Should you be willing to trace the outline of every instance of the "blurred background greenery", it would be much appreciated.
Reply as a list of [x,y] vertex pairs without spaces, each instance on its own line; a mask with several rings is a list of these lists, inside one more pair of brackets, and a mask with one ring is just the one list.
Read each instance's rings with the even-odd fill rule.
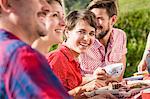
[[[126,71],[124,76],[127,77],[131,76],[133,73],[137,72],[137,68],[138,64],[139,63],[141,59],[145,48],[146,40],[147,36],[150,31],[150,0],[118,0],[119,8],[119,17],[117,22],[115,26],[116,27],[121,29],[125,31],[127,35],[127,46],[128,50],[127,57],[127,66]],[[91,0],[64,0],[65,2],[65,9],[66,13],[67,13],[72,10],[78,9],[82,9],[86,8],[86,7],[90,1]]]

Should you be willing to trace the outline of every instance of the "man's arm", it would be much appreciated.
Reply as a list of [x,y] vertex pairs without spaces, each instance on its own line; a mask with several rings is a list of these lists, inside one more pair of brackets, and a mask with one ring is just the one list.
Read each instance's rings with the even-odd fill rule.
[[123,78],[126,67],[126,54],[124,55],[122,55],[121,63],[123,63],[123,69],[121,74],[118,79],[120,82]]
[[121,74],[118,79],[120,82],[123,78],[126,67],[126,59],[127,49],[127,45],[126,47],[127,43],[127,39],[126,34],[123,30],[122,34],[123,32],[123,42],[124,40],[123,44],[123,48],[122,57],[120,61],[122,64],[123,62],[123,69]]

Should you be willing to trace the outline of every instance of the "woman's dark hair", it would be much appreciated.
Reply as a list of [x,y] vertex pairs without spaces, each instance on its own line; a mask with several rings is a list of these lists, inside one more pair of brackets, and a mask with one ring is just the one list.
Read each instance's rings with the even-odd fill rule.
[[81,11],[73,11],[68,14],[65,19],[65,23],[66,27],[68,30],[72,30],[80,20],[83,20],[87,22],[91,27],[95,28],[96,31],[97,27],[97,24],[96,17],[94,13],[88,10],[83,10]]

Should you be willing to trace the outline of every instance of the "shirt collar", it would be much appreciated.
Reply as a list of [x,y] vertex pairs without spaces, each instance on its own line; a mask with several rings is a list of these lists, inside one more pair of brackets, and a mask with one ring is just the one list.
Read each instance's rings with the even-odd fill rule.
[[[114,42],[115,36],[114,34],[116,33],[114,33],[115,31],[113,27],[111,34],[110,33],[109,45],[108,46],[112,47]],[[103,44],[98,41],[100,40],[96,39],[95,38],[94,45],[93,43],[94,48],[99,49],[97,48],[103,47]]]
[[66,56],[69,61],[73,61],[74,59],[73,55],[71,53],[70,49],[66,46],[62,44],[60,49],[62,53]]
[[7,31],[3,29],[0,29],[0,38],[4,39],[8,38],[13,39],[19,39],[19,38],[12,34],[12,33]]
[[95,39],[94,44],[93,43],[94,48],[98,49],[99,48],[103,46],[99,41],[98,39]]

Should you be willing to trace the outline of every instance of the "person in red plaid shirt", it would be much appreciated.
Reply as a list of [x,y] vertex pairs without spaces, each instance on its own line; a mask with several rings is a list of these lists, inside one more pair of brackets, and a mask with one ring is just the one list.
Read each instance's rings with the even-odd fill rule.
[[48,11],[49,5],[47,1],[45,0],[0,0],[0,99],[69,99],[73,98],[69,96],[62,85],[50,69],[46,59],[41,54],[30,47],[30,44],[36,39],[41,36],[42,36],[46,35],[44,31],[45,29],[40,22],[41,21],[37,18],[40,18],[44,16],[38,13],[44,13],[42,12]]
[[81,54],[79,59],[80,61],[81,68],[84,74],[91,74],[98,68],[102,68],[108,65],[116,63],[123,63],[124,67],[123,66],[123,70],[119,78],[117,76],[117,79],[121,80],[123,77],[126,66],[126,55],[127,51],[126,44],[126,35],[124,31],[120,29],[114,28],[113,29],[113,25],[116,23],[117,17],[117,7],[116,0],[95,0],[91,1],[88,7],[89,10],[93,12],[96,16],[98,21],[98,27],[96,37],[97,38],[94,43],[92,47],[85,53]]

